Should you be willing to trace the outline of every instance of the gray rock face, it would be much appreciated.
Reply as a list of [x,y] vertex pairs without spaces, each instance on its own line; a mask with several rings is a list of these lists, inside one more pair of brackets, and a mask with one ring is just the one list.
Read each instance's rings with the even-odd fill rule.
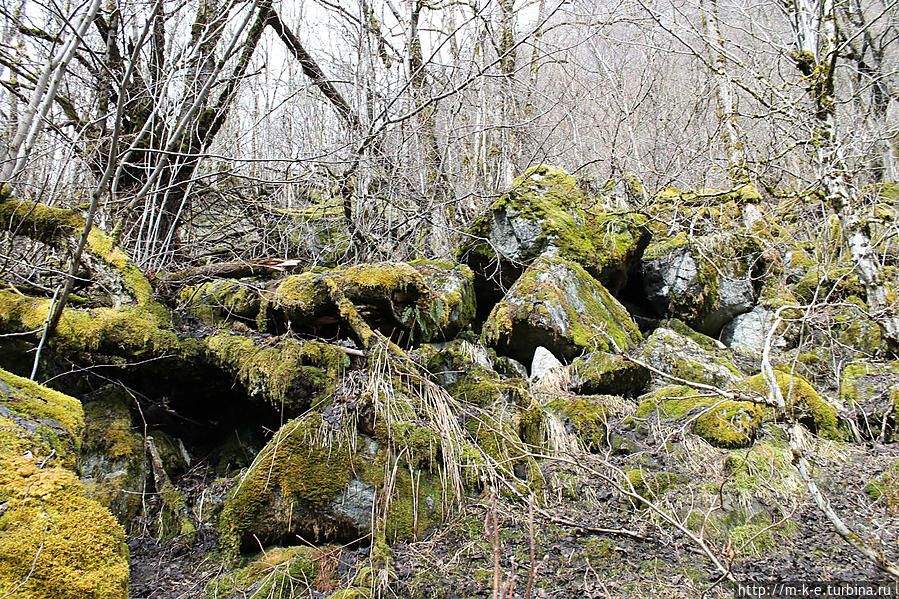
[[[639,349],[639,358],[651,366],[663,372],[688,381],[714,385],[725,389],[739,386],[744,376],[728,357],[728,352],[715,346],[711,340],[704,345],[669,328],[660,327],[651,334]],[[657,388],[672,384],[672,379],[653,373],[652,385]]]
[[375,496],[375,491],[374,487],[357,479],[353,479],[342,494],[333,500],[327,509],[334,514],[337,519],[362,532],[370,530],[372,512]]
[[[766,338],[774,319],[773,313],[761,306],[757,306],[753,310],[737,316],[723,327],[720,338],[727,346],[734,348],[740,348],[751,353],[760,355],[764,348]],[[787,343],[782,336],[777,335],[772,344],[772,349],[782,349]]]
[[643,283],[646,298],[660,316],[681,319],[696,330],[709,335],[717,335],[722,326],[738,315],[753,309],[757,295],[751,280],[752,266],[755,262],[753,250],[745,247],[734,247],[737,243],[728,237],[710,236],[689,241],[686,237],[667,240],[648,247],[642,263]]
[[718,308],[707,315],[703,322],[703,328],[710,331],[720,330],[723,325],[730,321],[736,316],[751,311],[755,305],[756,293],[750,281],[746,278],[734,278],[726,276],[719,279]]
[[538,346],[535,351],[531,367],[531,379],[539,383],[548,370],[564,366],[549,350],[542,346]]
[[518,215],[510,217],[506,210],[501,210],[493,213],[489,239],[498,252],[508,259],[512,260],[521,261],[529,256],[539,255],[546,248],[546,239],[540,239],[544,229],[538,221],[528,220]]
[[690,293],[692,287],[697,287],[696,279],[699,271],[696,262],[688,248],[683,248],[666,255],[644,261],[643,265],[644,283],[644,290],[647,298],[660,314],[666,314],[670,309],[673,297],[680,297]]

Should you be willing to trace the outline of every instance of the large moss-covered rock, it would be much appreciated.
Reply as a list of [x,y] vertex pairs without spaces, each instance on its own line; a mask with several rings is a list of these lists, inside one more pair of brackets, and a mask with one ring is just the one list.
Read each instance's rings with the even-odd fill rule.
[[0,507],[0,593],[25,599],[58,599],[67,598],[126,599],[128,592],[128,559],[123,530],[107,509],[88,497],[72,470],[84,424],[82,406],[77,400],[1,370],[0,372]]
[[865,360],[847,364],[843,369],[839,392],[839,398],[846,406],[856,423],[858,430],[864,438],[871,440],[881,439],[888,441],[896,441],[897,415],[899,408],[899,362],[878,362]]
[[489,279],[497,279],[503,288],[510,286],[530,263],[545,252],[553,252],[564,258],[578,263],[615,293],[621,289],[649,238],[646,217],[633,213],[611,213],[602,211],[596,200],[583,197],[574,178],[558,168],[538,166],[513,181],[512,189],[492,204],[486,213],[477,219],[469,232],[471,236],[460,251],[461,259],[470,265],[482,283]]
[[313,542],[329,539],[353,539],[364,535],[369,523],[367,518],[362,521],[361,513],[342,513],[333,509],[349,499],[370,505],[374,497],[374,488],[361,484],[350,485],[354,478],[352,451],[349,444],[352,440],[335,437],[332,442],[328,426],[315,412],[309,417],[292,420],[285,424],[258,455],[251,466],[239,479],[233,492],[225,504],[221,518],[221,527],[227,543],[234,549],[241,547],[249,548],[255,543],[276,544],[299,536]]
[[537,346],[547,347],[554,355],[570,360],[585,351],[601,351],[617,353],[634,347],[642,338],[639,329],[626,310],[602,285],[577,264],[557,256],[543,255],[530,266],[491,313],[483,329],[483,340],[486,345],[525,363],[530,362]]
[[340,348],[318,340],[303,341],[289,336],[264,339],[224,331],[220,331],[204,339],[203,343],[206,360],[230,374],[243,387],[250,398],[264,403],[290,417],[300,414],[312,405],[328,398],[333,390],[343,369],[349,366],[350,359]]
[[622,395],[632,397],[641,393],[646,389],[650,381],[650,371],[620,355],[612,353],[597,351],[575,358],[570,366],[571,382],[571,389],[581,395],[602,394]]
[[[359,540],[371,532],[373,510],[382,510],[381,530],[389,540],[411,540],[428,529],[443,516],[443,502],[448,493],[437,477],[429,473],[429,465],[439,456],[440,438],[424,424],[395,422],[378,429],[379,441],[345,427],[334,429],[327,413],[313,413],[286,423],[237,481],[234,489],[225,502],[220,521],[226,547],[231,551],[291,541],[298,536],[311,542]],[[397,469],[388,466],[388,448],[395,444],[405,457]],[[388,499],[385,488],[391,491]]]
[[112,512],[123,526],[129,526],[141,508],[147,465],[144,452],[144,442],[142,436],[137,433],[133,424],[129,407],[129,398],[117,388],[107,387],[98,392],[95,397],[84,405],[85,425],[81,454],[81,481],[87,493]]
[[[667,324],[679,327],[681,332],[664,326],[656,329],[638,349],[638,358],[658,370],[687,381],[712,385],[725,389],[738,387],[745,377],[729,358],[727,350],[720,347],[719,342],[689,330],[681,323],[671,322]],[[656,387],[668,385],[672,381],[663,376],[653,373],[653,383]]]
[[763,421],[764,411],[758,404],[747,401],[734,401],[712,394],[698,392],[689,386],[681,385],[670,385],[656,390],[642,397],[635,415],[636,419],[645,419],[656,418],[662,421],[682,422],[689,423],[690,430],[713,445],[724,448],[738,448],[750,445],[757,434]]
[[[841,421],[836,408],[819,394],[807,379],[785,367],[785,370],[775,369],[774,374],[778,388],[788,410],[794,411],[793,416],[815,433],[824,438],[834,440],[842,440],[846,437],[845,426]],[[761,373],[747,379],[746,385],[749,390],[767,398],[771,393],[770,387]]]
[[339,290],[356,308],[372,327],[403,342],[418,343],[450,338],[471,322],[475,312],[473,275],[467,266],[444,263],[421,261],[413,264],[388,262],[361,264],[345,268],[322,271],[313,271],[285,277],[269,295],[263,307],[267,312],[267,317],[277,320],[282,327],[289,323],[292,330],[316,332],[339,323],[339,307],[334,304],[334,290]]
[[257,319],[260,315],[265,289],[261,283],[251,279],[216,279],[195,285],[185,287],[179,292],[178,300],[180,307],[209,324],[216,324],[231,321],[244,322],[264,328],[265,322],[258,323]]
[[493,360],[487,350],[481,345],[462,339],[456,339],[446,343],[421,345],[418,352],[422,357],[428,372],[432,374],[440,385],[446,388],[450,388],[462,379],[471,376],[486,378],[497,381],[500,377],[493,369]]
[[758,246],[751,236],[717,235],[695,238],[682,231],[675,236],[652,243],[646,250],[642,260],[643,286],[647,299],[659,315],[678,318],[700,332],[716,336],[723,325],[736,316],[753,309],[757,295],[753,282],[760,266]]

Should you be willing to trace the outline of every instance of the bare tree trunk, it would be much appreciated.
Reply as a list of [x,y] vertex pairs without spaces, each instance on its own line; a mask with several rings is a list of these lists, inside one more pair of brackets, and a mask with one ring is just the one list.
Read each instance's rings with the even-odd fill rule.
[[[416,117],[418,130],[417,134],[422,148],[425,171],[425,187],[428,198],[421,208],[426,214],[430,226],[429,237],[431,250],[436,257],[447,258],[452,254],[449,239],[449,229],[452,219],[454,193],[445,166],[443,153],[438,139],[436,119],[437,105],[431,104],[418,111]],[[420,0],[411,0],[410,25],[408,43],[408,75],[414,101],[419,108],[429,101],[427,95],[427,82],[419,32],[419,21],[424,3]]]
[[880,265],[860,203],[859,191],[850,183],[850,172],[838,137],[834,88],[834,77],[838,56],[839,37],[833,0],[820,0],[814,6],[807,0],[799,0],[790,7],[797,50],[793,56],[797,66],[808,80],[815,124],[815,137],[812,141],[816,150],[816,165],[821,188],[830,206],[838,216],[856,271],[865,289],[871,315],[881,330],[882,337],[891,351],[899,352],[899,316],[889,300]]
[[[743,132],[739,124],[734,86],[728,75],[724,44],[719,17],[717,0],[705,0],[700,2],[703,11],[706,39],[710,47],[712,55],[709,63],[715,66],[712,74],[719,119],[722,125],[723,141],[728,160],[728,175],[735,183],[745,183],[748,178]],[[706,2],[708,7],[703,7]]]

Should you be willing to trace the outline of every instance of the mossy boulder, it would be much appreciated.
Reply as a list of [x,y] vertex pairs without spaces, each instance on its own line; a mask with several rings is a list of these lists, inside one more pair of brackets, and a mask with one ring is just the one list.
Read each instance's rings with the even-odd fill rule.
[[261,402],[291,417],[300,414],[311,406],[328,399],[344,369],[350,365],[349,357],[339,348],[319,340],[300,340],[290,336],[263,338],[229,332],[222,330],[202,340],[206,361],[229,373],[244,389],[250,398]]
[[[777,385],[788,410],[792,411],[797,419],[815,433],[823,438],[833,440],[844,440],[846,436],[845,424],[841,421],[837,409],[819,394],[807,379],[797,373],[789,371],[786,366],[783,371],[779,367],[773,371]],[[762,374],[758,374],[746,380],[746,386],[749,390],[767,398],[771,393],[771,389]]]
[[[275,544],[293,541],[297,536],[310,542],[337,541],[349,542],[364,538],[372,531],[372,516],[376,508],[383,511],[383,532],[389,540],[412,540],[442,518],[445,493],[438,477],[431,475],[425,466],[439,454],[440,440],[423,426],[378,429],[386,442],[380,442],[345,428],[336,429],[317,412],[286,423],[238,479],[223,508],[220,523],[225,546],[231,552],[264,544]],[[388,445],[404,444],[399,451],[420,458],[404,464],[406,468],[387,468]],[[385,497],[385,481],[389,478],[391,493]]]
[[493,309],[483,328],[482,337],[485,345],[525,363],[529,363],[537,347],[543,346],[559,357],[569,360],[586,351],[600,351],[616,353],[633,348],[642,338],[639,329],[626,310],[603,285],[591,276],[578,264],[557,256],[541,255],[525,272],[501,301]]
[[145,457],[144,442],[133,423],[129,407],[131,402],[124,392],[111,386],[100,390],[93,398],[84,404],[85,424],[80,463],[82,484],[88,494],[110,510],[123,526],[128,527],[140,511],[148,465]]
[[[512,189],[497,200],[474,223],[468,232],[469,239],[460,250],[461,260],[471,266],[488,296],[492,290],[508,288],[531,262],[545,252],[551,252],[579,264],[614,292],[621,290],[649,239],[646,217],[635,213],[611,213],[602,210],[601,200],[584,198],[575,179],[560,169],[546,166],[531,168],[513,182]],[[497,284],[488,284],[492,278]]]
[[463,339],[455,339],[446,343],[433,345],[429,344],[420,347],[419,352],[427,369],[441,386],[449,388],[462,379],[472,376],[496,380],[500,379],[493,370],[493,361],[487,350],[479,344],[473,343]]
[[[724,389],[736,388],[741,385],[744,375],[731,360],[728,351],[715,341],[694,332],[688,332],[683,326],[679,327],[682,332],[663,326],[656,329],[639,348],[637,355],[642,361],[660,371],[687,381],[712,385]],[[671,380],[666,377],[653,373],[652,378],[653,385],[657,387],[670,384]]]
[[591,452],[599,452],[608,446],[608,422],[610,415],[607,407],[608,401],[617,402],[621,399],[604,396],[557,396],[547,403],[546,408],[556,414],[564,425],[567,432],[573,435],[578,439],[584,449]]
[[221,518],[221,526],[226,544],[233,550],[241,548],[248,549],[257,543],[276,544],[295,539],[297,534],[311,542],[335,539],[351,540],[365,535],[369,522],[335,510],[347,494],[370,504],[374,497],[374,489],[365,485],[350,485],[354,478],[353,461],[350,443],[356,441],[333,434],[317,412],[307,417],[292,420],[281,427],[276,435],[256,457],[250,468],[239,477],[234,490],[225,503]]
[[0,518],[0,592],[12,593],[24,599],[57,599],[67,598],[126,599],[128,595],[128,551],[124,541],[124,532],[110,512],[98,503],[86,497],[75,473],[59,466],[44,466],[32,457],[8,456],[0,457],[0,501],[7,506]]
[[754,283],[761,267],[759,246],[752,236],[745,235],[721,234],[695,238],[682,231],[673,237],[661,239],[648,246],[642,257],[643,289],[649,302],[660,316],[679,318],[696,330],[709,335],[717,335],[723,325],[738,315],[750,311],[755,304],[757,293]]
[[571,379],[571,390],[580,395],[603,394],[623,395],[633,397],[645,391],[651,379],[650,371],[618,354],[598,351],[589,353],[574,359],[569,368]]
[[657,419],[661,421],[684,422],[694,434],[703,438],[713,445],[724,448],[736,448],[749,446],[756,436],[763,421],[764,411],[758,404],[746,401],[733,401],[716,395],[698,392],[689,386],[681,385],[668,385],[642,396],[635,414],[636,419]]
[[324,584],[333,585],[334,581],[325,576],[319,581],[319,574],[326,570],[329,561],[336,561],[340,551],[339,547],[325,545],[321,548],[311,547],[269,547],[263,553],[247,558],[247,565],[214,579],[206,585],[205,592],[210,599],[217,599],[223,597],[241,596],[250,599],[292,599],[306,594],[310,588],[316,588]]
[[25,599],[55,599],[68,598],[125,599],[128,594],[128,553],[122,528],[108,510],[87,496],[73,469],[84,425],[84,416],[80,401],[4,371],[0,371],[0,504],[4,507],[0,513],[0,592]]
[[[141,306],[125,306],[118,308],[75,309],[67,308],[63,313],[51,342],[52,348],[64,354],[98,359],[100,355],[121,357],[131,361],[164,355],[172,355],[190,357],[192,348],[191,344],[183,344],[175,333],[165,328],[168,323],[164,323],[153,311]],[[29,298],[10,291],[0,291],[0,332],[16,332],[40,330],[44,326],[51,303],[50,298]]]
[[84,412],[81,404],[77,399],[0,369],[0,450],[19,455],[51,456],[53,462],[75,470],[81,445],[81,436],[84,429]]
[[865,439],[874,440],[881,439],[892,442],[896,440],[897,416],[899,412],[899,361],[887,362],[878,362],[870,360],[851,362],[843,368],[839,391],[839,398],[845,405],[854,418],[858,430]]
[[188,311],[193,315],[212,325],[232,321],[244,322],[256,326],[265,327],[265,323],[259,323],[257,320],[260,315],[265,285],[253,279],[217,279],[182,288],[178,296],[178,303],[180,308]]
[[317,332],[339,323],[339,307],[334,304],[333,292],[338,289],[356,308],[370,326],[402,342],[411,344],[449,339],[471,322],[476,310],[472,271],[466,266],[439,262],[420,261],[413,263],[384,262],[360,264],[346,268],[312,271],[286,277],[268,295],[262,309],[283,328],[289,322],[291,330]]

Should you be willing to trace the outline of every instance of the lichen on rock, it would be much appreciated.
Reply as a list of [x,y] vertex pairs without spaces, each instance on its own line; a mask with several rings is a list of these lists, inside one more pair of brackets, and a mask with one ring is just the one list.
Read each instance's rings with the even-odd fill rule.
[[508,287],[532,261],[545,252],[550,252],[577,263],[615,292],[623,288],[628,275],[649,239],[646,216],[634,213],[614,213],[602,211],[597,202],[583,197],[575,179],[559,168],[538,165],[513,181],[511,190],[492,204],[488,210],[475,221],[469,232],[469,238],[460,251],[461,260],[470,265],[483,283],[499,274],[499,287]]
[[635,414],[637,419],[656,418],[660,420],[689,422],[690,430],[713,445],[724,448],[746,447],[752,443],[763,420],[764,412],[761,405],[747,401],[735,401],[712,394],[697,391],[686,385],[670,385],[651,392],[640,398],[640,403]]
[[642,338],[639,329],[626,310],[604,287],[577,264],[556,256],[543,255],[532,264],[493,310],[484,326],[482,335],[485,345],[520,361],[529,362],[537,346],[546,347],[559,357],[570,360],[585,351],[602,351],[615,353],[633,348]]
[[[642,361],[660,371],[687,381],[716,386],[723,389],[736,388],[743,382],[744,375],[730,359],[727,351],[718,346],[709,338],[707,342],[695,333],[689,337],[686,333],[685,325],[681,325],[682,334],[671,328],[662,326],[653,331],[639,348],[637,355]],[[653,385],[657,387],[669,384],[671,379],[653,373]]]

